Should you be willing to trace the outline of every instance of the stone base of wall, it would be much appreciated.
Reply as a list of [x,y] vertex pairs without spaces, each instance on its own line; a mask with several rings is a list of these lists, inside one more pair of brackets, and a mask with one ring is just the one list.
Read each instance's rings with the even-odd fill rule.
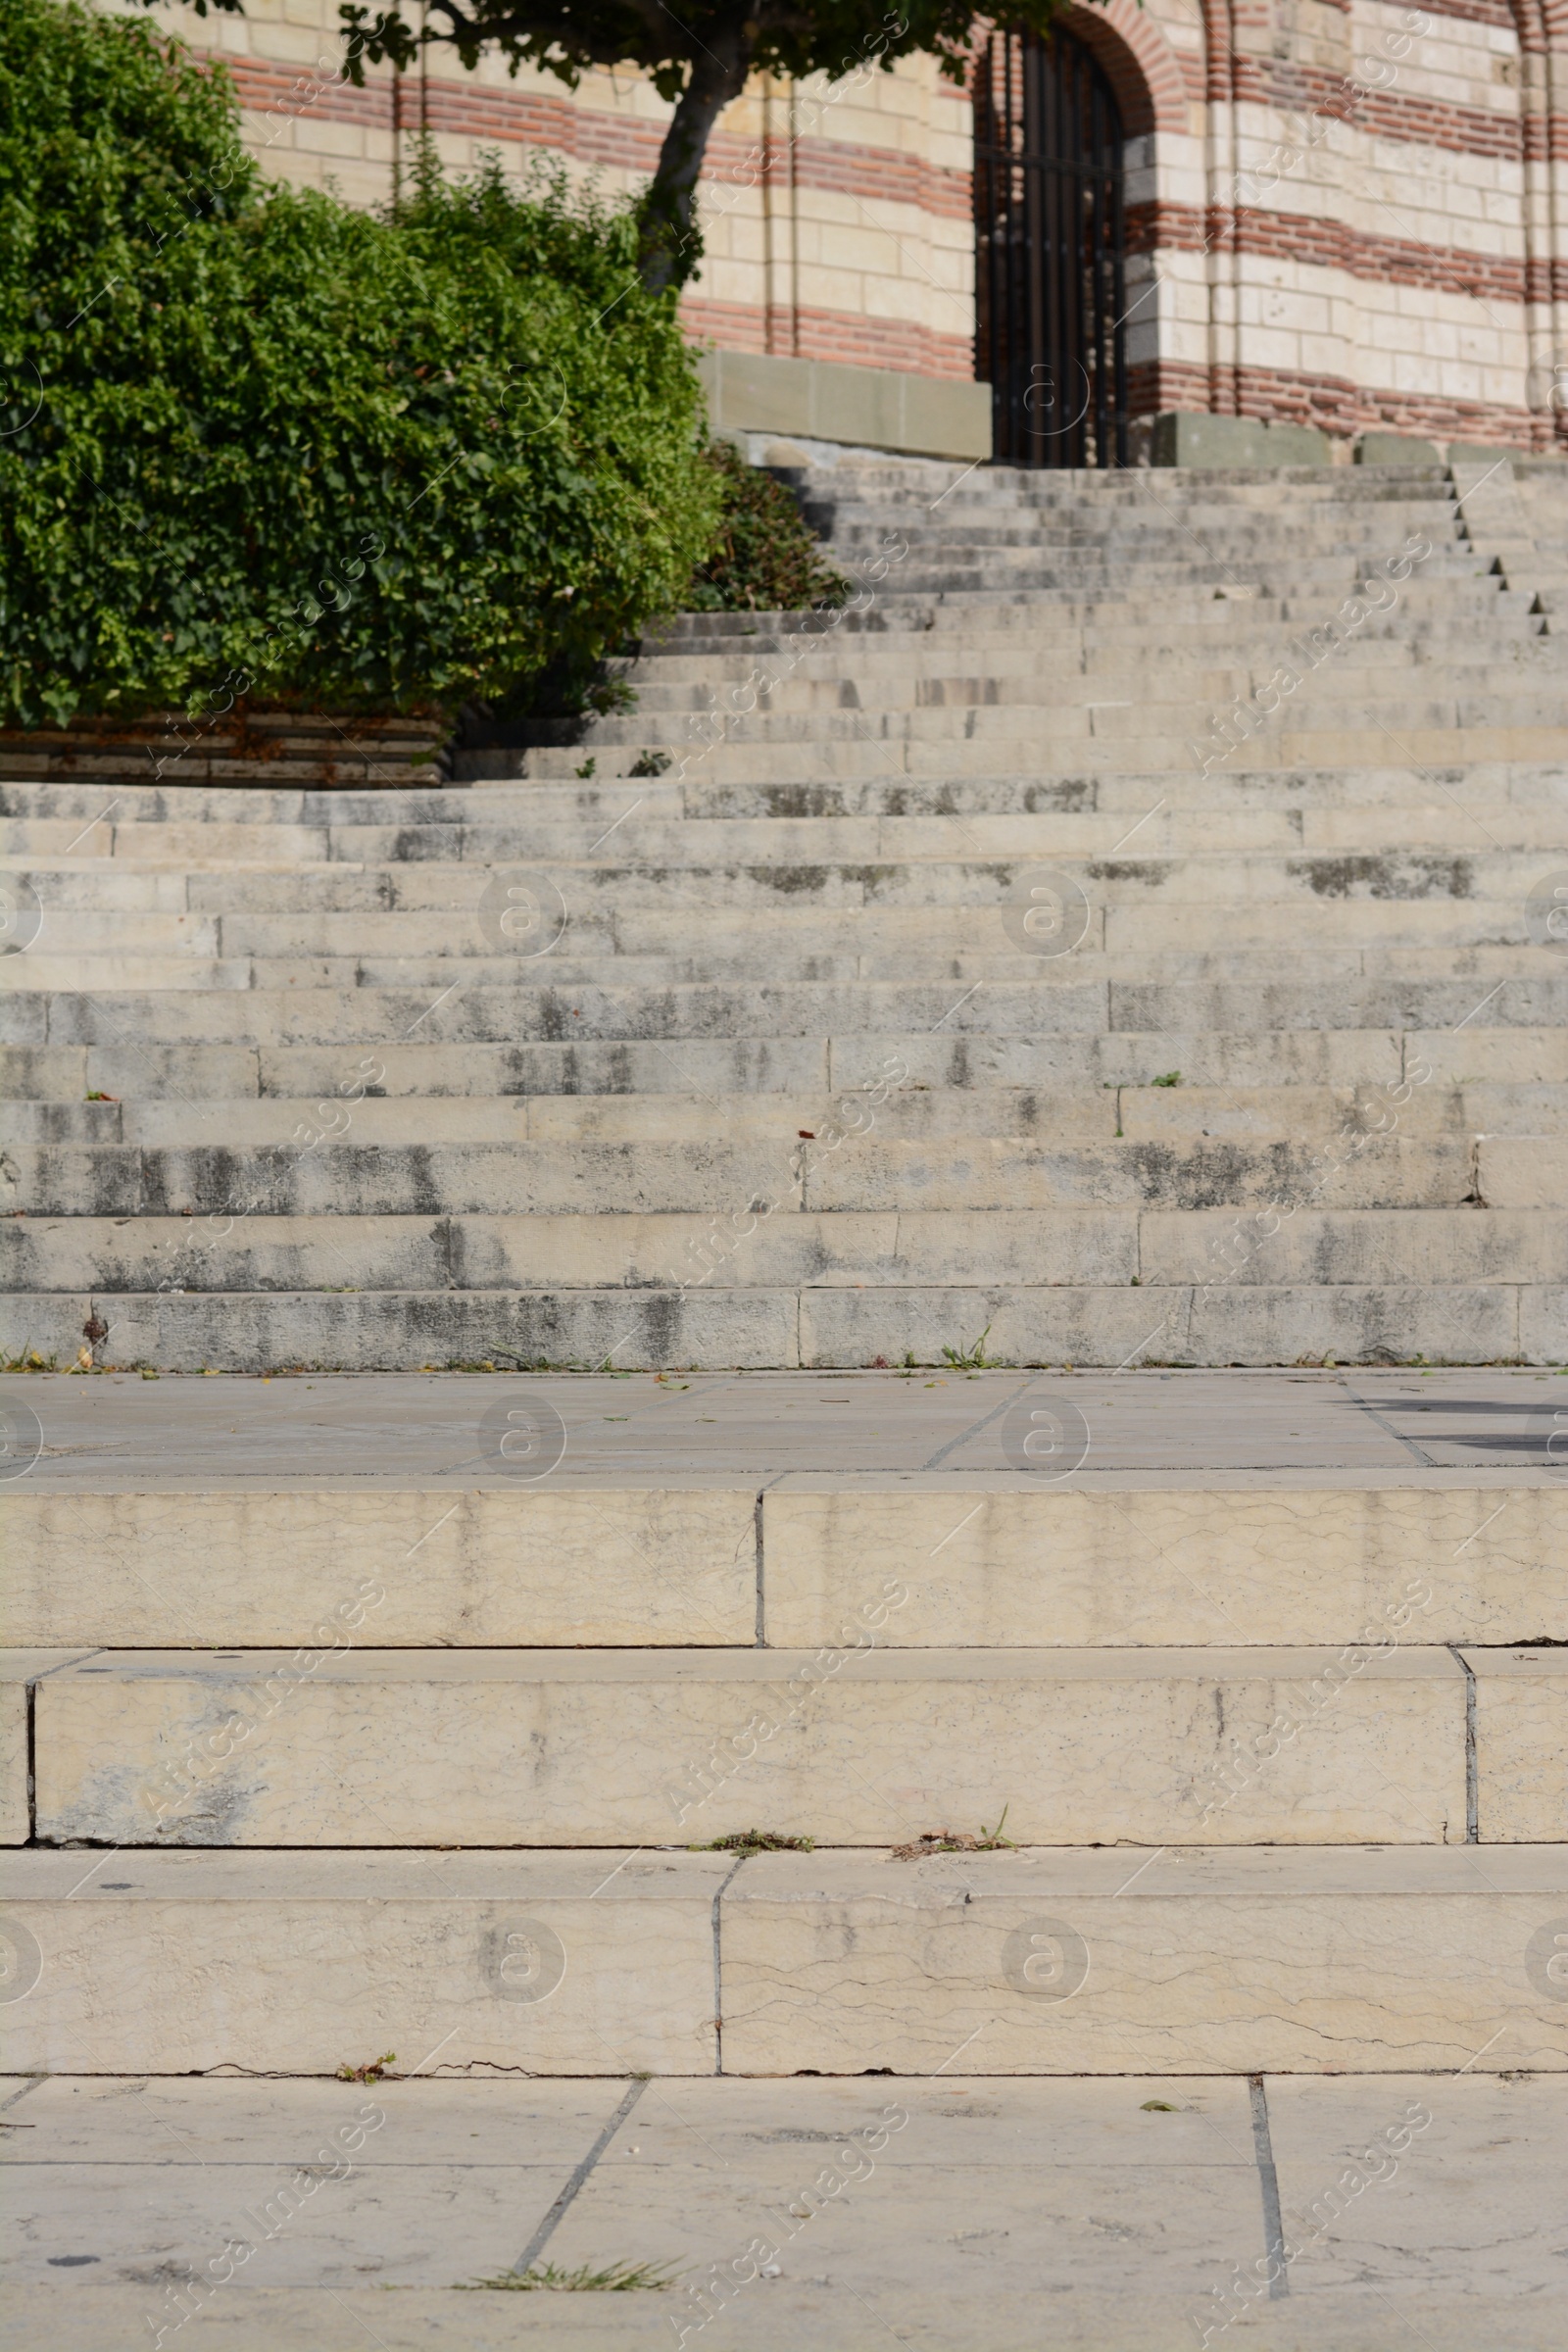
[[931,378],[906,372],[723,350],[706,352],[698,362],[708,392],[710,422],[717,431],[775,433],[892,452],[978,461],[990,458],[992,447],[992,394],[990,385]]

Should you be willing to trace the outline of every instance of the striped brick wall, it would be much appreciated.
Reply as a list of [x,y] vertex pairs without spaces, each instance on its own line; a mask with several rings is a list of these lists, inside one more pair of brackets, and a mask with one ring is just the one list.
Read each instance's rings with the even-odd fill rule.
[[[1370,0],[1073,0],[1066,19],[1108,68],[1129,130],[1129,337],[1135,414],[1175,406],[1311,419],[1344,436],[1369,425],[1545,448],[1568,440],[1568,0],[1446,0],[1412,9]],[[832,84],[754,87],[728,111],[710,151],[703,188],[705,265],[682,304],[692,334],[727,348],[964,378],[973,372],[969,106],[928,60],[910,59],[889,74],[864,66]],[[432,64],[424,77],[375,71],[362,92],[342,80],[334,0],[249,0],[243,20],[168,12],[172,29],[225,56],[267,168],[301,180],[333,180],[352,201],[384,202],[422,123],[452,169],[494,149],[511,169],[551,154],[614,194],[653,170],[668,111],[634,74],[589,74],[574,92],[547,75]]]

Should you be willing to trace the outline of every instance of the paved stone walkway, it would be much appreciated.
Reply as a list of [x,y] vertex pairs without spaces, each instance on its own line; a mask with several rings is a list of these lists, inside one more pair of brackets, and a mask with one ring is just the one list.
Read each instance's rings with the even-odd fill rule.
[[[20,2352],[103,2352],[184,2337],[248,2352],[348,2352],[349,2347],[701,2344],[710,2352],[860,2352],[891,2341],[926,2352],[1181,2352],[1204,2339],[1268,2352],[1543,2352],[1562,2344],[1562,2094],[1544,2081],[1448,2076],[1025,2082],[981,2076],[956,2081],[378,2082],[77,2080],[12,2084],[2,2093],[15,2250],[8,2340]],[[508,2271],[524,2253],[562,2269],[649,2261],[676,2274],[662,2292],[514,2295],[455,2291]]]
[[1400,1367],[1380,1371],[983,1372],[549,1375],[168,1376],[16,1376],[0,1379],[0,1404],[36,1414],[44,1449],[28,1477],[39,1486],[85,1492],[143,1487],[482,1486],[509,1483],[480,1425],[511,1402],[554,1408],[566,1429],[553,1481],[638,1486],[654,1481],[721,1486],[812,1475],[961,1478],[1032,1486],[1037,1476],[1008,1459],[1004,1422],[1015,1400],[1082,1417],[1088,1447],[1062,1484],[1260,1481],[1271,1488],[1312,1484],[1332,1470],[1336,1485],[1420,1482],[1457,1471],[1465,1484],[1521,1483],[1521,1473],[1568,1474],[1568,1379],[1534,1368],[1416,1371]]

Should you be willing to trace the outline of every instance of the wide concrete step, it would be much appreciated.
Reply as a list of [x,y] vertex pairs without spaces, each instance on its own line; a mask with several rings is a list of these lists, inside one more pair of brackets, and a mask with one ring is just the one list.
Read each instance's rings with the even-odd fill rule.
[[[1382,967],[1386,952],[1447,949],[1470,963],[1476,951],[1514,951],[1513,970],[1527,973],[1538,958],[1529,899],[1450,895],[1303,899],[1264,892],[1249,906],[1222,897],[1196,906],[1176,894],[1165,904],[1094,905],[1069,873],[1064,884],[1046,868],[1050,942],[1070,924],[1082,932],[1057,952],[1032,953],[1024,929],[1031,868],[1022,868],[1012,898],[968,908],[942,902],[873,909],[817,905],[746,906],[744,900],[707,915],[683,906],[589,909],[563,939],[567,952],[547,961],[507,953],[453,954],[449,924],[447,950],[424,954],[373,949],[237,956],[218,961],[175,954],[74,956],[38,950],[8,961],[0,993],[15,998],[94,986],[103,994],[176,989],[284,996],[304,991],[548,988],[553,994],[743,983],[763,963],[777,985],[922,982],[958,979],[1026,986],[1052,964],[1115,985],[1136,973],[1151,980],[1226,982],[1277,981],[1282,963],[1320,954],[1319,975]],[[1279,951],[1282,909],[1288,906],[1293,948]]]
[[4,1198],[34,1239],[45,1219],[227,1215],[240,1202],[248,1216],[723,1213],[742,1204],[838,1211],[1054,1211],[1090,1206],[1198,1208],[1290,1204],[1330,1199],[1337,1207],[1456,1209],[1480,1200],[1496,1206],[1568,1205],[1568,1157],[1554,1138],[1378,1135],[1360,1129],[1308,1139],[1122,1137],[1075,1144],[955,1133],[930,1141],[878,1134],[875,1108],[850,1100],[845,1117],[819,1113],[820,1129],[774,1131],[750,1143],[703,1139],[466,1142],[418,1141],[419,1116],[405,1102],[399,1135],[379,1142],[356,1135],[345,1103],[305,1118],[289,1141],[249,1149],[214,1130],[186,1148],[129,1144],[15,1146],[4,1152]]
[[[220,841],[227,828],[246,846],[284,845],[258,862],[283,873],[337,859],[342,827],[381,826],[419,842],[427,828],[453,827],[453,846],[460,856],[470,826],[579,820],[594,838],[637,801],[650,820],[705,816],[814,817],[989,812],[1004,814],[1056,808],[1126,809],[1137,816],[1151,805],[1135,775],[1099,778],[1041,770],[1023,785],[974,779],[940,786],[883,779],[837,792],[737,787],[695,776],[678,783],[639,778],[635,795],[619,790],[620,779],[508,779],[429,790],[289,791],[128,788],[115,799],[113,818],[85,826],[107,804],[96,789],[67,784],[0,785],[0,810],[7,822],[65,827],[60,858],[99,866],[119,842],[154,841],[148,827],[199,827],[194,846]],[[1334,813],[1369,807],[1442,808],[1454,789],[1482,808],[1517,806],[1568,808],[1568,783],[1559,760],[1541,764],[1442,762],[1424,776],[1390,761],[1386,749],[1362,770],[1253,774],[1240,756],[1223,769],[1159,779],[1167,805],[1206,808],[1290,807]],[[399,891],[416,890],[422,877],[395,858],[394,878]],[[304,838],[308,854],[296,858],[289,828]]]
[[[1545,1570],[1568,1537],[1568,1494],[1550,1478],[1496,1491],[1459,1472],[1416,1483],[1412,1470],[1237,1481],[1181,1471],[1084,1489],[1028,1477],[1006,1458],[1010,1430],[1034,1426],[1027,1389],[979,1434],[986,1472],[782,1472],[761,1491],[732,1463],[727,1482],[643,1458],[629,1480],[612,1455],[626,1395],[593,1392],[561,1396],[570,1419],[564,1460],[589,1463],[579,1484],[504,1476],[484,1389],[454,1448],[488,1485],[336,1483],[269,1456],[247,1472],[259,1485],[58,1494],[21,1483],[9,1502],[13,1639],[58,1657],[112,1646],[393,1648],[741,1646],[760,1639],[803,1652],[870,1641],[889,1651],[1287,1644],[1392,1649],[1405,1637],[1423,1644],[1479,1644],[1492,1673],[1521,1672],[1513,1652],[1560,1673],[1568,1593]],[[1098,1422],[1102,1399],[1073,1386]],[[1060,1414],[1063,1387],[1041,1391]],[[387,1573],[413,1558],[419,1576]]]
[[[1008,814],[982,809],[894,817],[789,813],[789,794],[771,795],[777,812],[695,819],[646,830],[634,822],[615,842],[613,858],[588,858],[586,830],[573,822],[519,820],[433,841],[430,861],[304,861],[292,867],[241,859],[219,866],[169,856],[67,860],[12,856],[0,861],[7,883],[38,903],[30,953],[63,949],[79,913],[96,915],[84,953],[152,949],[233,955],[233,922],[268,915],[363,915],[372,928],[395,920],[415,938],[408,916],[459,911],[471,926],[495,879],[622,871],[630,858],[659,870],[777,870],[781,879],[826,865],[854,865],[861,870],[999,860],[1112,864],[1122,851],[1139,859],[1233,857],[1337,858],[1368,869],[1400,854],[1430,859],[1534,854],[1539,864],[1557,849],[1563,818],[1556,808],[1497,803],[1471,791],[1431,806],[1326,812],[1283,807],[1176,808],[1157,784],[1140,811],[1071,806],[1096,796],[1072,785],[1027,793],[1035,808]],[[371,846],[409,849],[407,836]]]
[[[534,858],[521,875],[541,898],[553,882],[564,906],[548,905],[545,923],[513,936],[500,929],[507,907],[508,863],[528,851],[527,830],[497,831],[484,861],[469,872],[456,862],[445,870],[446,905],[377,909],[363,887],[335,926],[331,908],[251,910],[243,902],[243,876],[228,877],[225,908],[209,915],[107,910],[87,953],[117,954],[141,946],[226,956],[365,949],[428,956],[459,948],[531,957],[547,950],[563,919],[591,920],[609,910],[832,906],[883,910],[901,906],[971,907],[1010,905],[1041,846],[1026,836],[1038,819],[1020,818],[1014,849],[1003,858],[951,825],[934,855],[847,857],[832,845],[838,824],[750,824],[750,842],[725,843],[723,826],[692,826],[680,858],[667,865],[618,848],[612,859]],[[1082,887],[1093,905],[1256,903],[1263,900],[1461,898],[1483,906],[1528,894],[1548,870],[1540,852],[1474,844],[1463,854],[1388,849],[1357,852],[1203,847],[1179,856],[1158,856],[1143,843],[1119,857],[1103,839],[1117,819],[1096,819],[1101,845],[1081,861]],[[52,948],[46,928],[25,952],[6,957],[7,971],[21,971]],[[464,941],[435,917],[461,909],[476,927]],[[740,847],[743,856],[716,863],[703,855],[705,831],[710,848]],[[792,846],[810,858],[791,859]]]
[[[37,1841],[244,1846],[647,1846],[742,1830],[755,1818],[818,1845],[887,1845],[917,1837],[930,1820],[1005,1821],[1020,1845],[1465,1843],[1468,1712],[1476,1748],[1468,1800],[1483,1842],[1549,1840],[1564,1826],[1545,1763],[1520,1788],[1515,1770],[1536,1736],[1568,1730],[1568,1666],[1509,1651],[1510,1669],[1493,1675],[1487,1654],[1398,1643],[1355,1670],[1336,1649],[869,1649],[829,1677],[808,1649],[394,1651],[354,1646],[304,1671],[293,1653],[106,1651],[30,1673]],[[1486,1766],[1506,1758],[1499,1788]]]
[[[25,2072],[336,2074],[347,2052],[408,2048],[439,2070],[527,2070],[537,2075],[712,2074],[750,2075],[933,2073],[983,2034],[987,2070],[1000,2074],[1441,2071],[1562,2073],[1561,2003],[1545,1968],[1568,1892],[1568,1853],[1552,1845],[1474,1848],[1031,1849],[903,1864],[853,1855],[643,1853],[608,1873],[603,1848],[584,1855],[141,1852],[86,1867],[81,1853],[24,1853],[5,1863],[5,1891],[34,1988],[16,2008],[13,2065]],[[126,1986],[160,1986],[162,1997],[126,2000]]]
[[[733,741],[730,728],[690,735],[666,730],[663,744],[680,781],[712,763],[725,782],[791,784],[858,782],[863,779],[949,783],[972,776],[1012,776],[1017,790],[1043,768],[1156,776],[1193,771],[1207,754],[1195,760],[1194,746],[1220,712],[1185,707],[1143,731],[1123,723],[1090,730],[1070,715],[1043,741],[1020,738],[928,742],[849,735],[831,742],[785,740]],[[1375,710],[1323,715],[1284,706],[1286,724],[1275,720],[1254,730],[1243,747],[1249,768],[1280,772],[1298,768],[1376,769],[1389,757],[1391,717]],[[1400,724],[1392,730],[1407,760],[1423,767],[1516,761],[1541,764],[1561,756],[1564,725],[1549,710],[1539,723],[1517,722],[1505,705],[1493,721],[1461,724],[1452,712],[1433,724]],[[527,754],[529,774],[562,780],[573,773],[578,754],[540,749]],[[607,743],[598,758],[605,774],[624,774],[636,756],[630,740],[621,748]],[[1095,713],[1110,722],[1120,713]]]
[[[761,808],[752,814],[626,819],[600,861],[623,867],[629,855],[661,867],[728,867],[743,861],[780,865],[846,860],[874,864],[970,858],[1097,858],[1112,856],[1136,824],[1137,856],[1221,853],[1352,853],[1370,860],[1397,851],[1549,852],[1560,847],[1565,813],[1552,807],[1520,807],[1464,785],[1453,798],[1434,791],[1402,808],[1188,807],[1157,789],[1140,811],[1049,806],[1046,793],[1032,810],[811,816]],[[436,856],[428,862],[377,858],[302,861],[291,868],[239,860],[229,869],[185,865],[174,849],[156,862],[147,855],[64,861],[7,855],[0,867],[31,887],[50,919],[91,910],[109,927],[94,925],[90,951],[177,942],[203,954],[236,953],[219,919],[272,912],[362,912],[382,919],[477,906],[495,868],[510,864],[574,867],[586,863],[594,819],[543,817],[519,808],[510,823],[423,829]],[[403,827],[386,846],[408,852],[411,830]]]
[[[326,1285],[324,1276],[361,1270],[342,1249],[327,1256],[328,1232],[300,1234],[293,1246],[296,1288],[201,1289],[214,1272],[190,1250],[188,1287],[170,1259],[157,1287],[15,1292],[0,1308],[0,1342],[6,1361],[70,1368],[81,1361],[182,1372],[319,1369],[339,1371],[847,1368],[943,1364],[978,1348],[996,1365],[1559,1363],[1568,1287],[1528,1281],[1512,1257],[1498,1280],[1401,1281],[1379,1261],[1365,1281],[1323,1282],[1314,1263],[1299,1282],[1277,1260],[1246,1282],[1225,1279],[1223,1257],[1208,1258],[1198,1283],[1083,1286],[1064,1279],[1036,1289],[990,1259],[983,1280],[926,1286],[843,1279],[800,1288],[723,1287],[671,1278],[663,1288],[627,1289],[618,1267],[606,1287],[453,1288],[440,1268],[437,1288],[378,1287],[412,1251],[394,1233],[368,1286]],[[547,1220],[521,1220],[524,1241],[535,1245]],[[1235,1235],[1236,1213],[1227,1211],[1218,1244]],[[559,1284],[559,1254],[544,1281]]]
[[[1492,1029],[1552,1027],[1568,1015],[1568,977],[1544,956],[1526,974],[1494,980],[1334,975],[1308,987],[1283,982],[1111,982],[1094,976],[1093,962],[1068,963],[1066,972],[1031,983],[976,984],[955,997],[953,983],[713,984],[644,990],[597,986],[486,988],[454,981],[443,995],[391,988],[280,991],[151,990],[119,994],[111,1004],[85,993],[12,993],[0,1013],[5,1043],[18,1045],[234,1044],[256,1048],[336,1044],[343,1055],[334,1077],[349,1088],[366,1050],[413,1042],[541,1044],[722,1042],[733,1054],[745,1041],[862,1039],[943,1031],[939,1054],[959,1038],[1023,1039],[1065,1034],[1102,1038],[1112,1029],[1167,1034],[1213,1031],[1251,1035],[1270,1030],[1456,1029],[1485,1013]],[[629,1081],[604,1091],[645,1091]]]
[[[1263,629],[1280,635],[1326,626],[1348,599],[1341,590],[1231,581],[1142,594],[1135,582],[1115,594],[1033,596],[1023,590],[993,598],[975,590],[956,597],[882,597],[871,611],[841,610],[808,631],[794,628],[789,615],[759,615],[755,626],[737,633],[710,626],[643,640],[633,677],[662,674],[663,663],[701,661],[820,664],[826,647],[854,648],[854,658],[905,650],[912,656],[957,638],[982,658],[1025,643],[1042,649],[1184,647],[1212,658]],[[1483,643],[1503,659],[1509,647],[1553,634],[1534,590],[1489,576],[1411,578],[1393,612],[1372,608],[1356,627],[1353,643]]]
[[[1060,692],[1044,707],[998,700],[968,705],[925,704],[906,709],[821,709],[741,708],[722,715],[727,747],[830,745],[865,739],[932,751],[962,743],[1018,743],[1034,748],[1044,736],[1058,754],[1065,743],[1135,740],[1168,732],[1182,743],[1212,703],[1224,710],[1240,689],[1220,677],[1207,692],[1200,670],[1191,693],[1157,698],[1148,690],[1121,700],[1098,700],[1102,683],[1086,680],[1087,694]],[[1564,726],[1562,689],[1533,679],[1468,687],[1461,676],[1446,693],[1412,677],[1396,692],[1383,676],[1323,668],[1269,713],[1279,727],[1298,736],[1310,731],[1373,731],[1379,723],[1396,731],[1429,732]],[[645,745],[651,735],[669,746],[683,727],[677,713],[654,711],[596,719],[583,740],[591,746]],[[692,723],[703,725],[706,713],[698,710]]]
[[[6,1275],[18,1291],[141,1291],[155,1272],[170,1286],[196,1293],[326,1287],[333,1268],[354,1290],[622,1288],[629,1293],[785,1286],[837,1288],[1004,1285],[1547,1285],[1568,1283],[1568,1231],[1549,1207],[1321,1206],[1353,1187],[1332,1170],[1294,1199],[1256,1189],[1255,1201],[1210,1206],[1114,1205],[1031,1208],[800,1206],[800,1185],[783,1151],[772,1163],[760,1155],[745,1172],[773,1177],[771,1189],[694,1179],[687,1193],[709,1190],[711,1203],[689,1209],[475,1210],[318,1207],[276,1213],[236,1180],[187,1209],[13,1213],[0,1236]],[[1561,1191],[1560,1181],[1514,1189]]]
[[[818,1126],[855,1118],[855,1100],[825,1110],[822,1095],[421,1096],[414,1102],[399,1095],[321,1102],[312,1098],[155,1096],[151,1090],[120,1101],[86,1100],[78,1069],[39,1070],[40,1084],[61,1084],[62,1097],[9,1101],[4,1120],[9,1146],[120,1145],[164,1151],[302,1147],[314,1133],[352,1134],[361,1147],[605,1143],[646,1145],[819,1141]],[[1394,1107],[1382,1087],[1207,1087],[1179,1085],[906,1089],[892,1092],[876,1115],[881,1138],[919,1143],[953,1137],[1105,1144],[1116,1138],[1172,1145],[1212,1138],[1275,1144],[1381,1133]],[[1522,1138],[1534,1145],[1568,1130],[1568,1085],[1489,1083],[1433,1088],[1430,1081],[1397,1104],[1399,1133],[1425,1140]],[[25,1083],[30,1056],[14,1049],[0,1062],[0,1082]],[[80,1063],[80,1050],[64,1049],[61,1065]]]
[[1367,1100],[1366,1127],[1419,1101],[1418,1120],[1454,1089],[1488,1083],[1557,1087],[1568,1081],[1568,1034],[1560,1027],[1494,1030],[1477,1023],[1460,1031],[1399,1033],[1398,1029],[1256,1032],[1172,1031],[1009,1037],[901,1033],[823,1040],[684,1041],[677,1054],[655,1043],[560,1045],[386,1045],[344,1067],[340,1049],[328,1046],[255,1047],[172,1043],[0,1047],[0,1080],[17,1096],[99,1110],[81,1098],[98,1093],[128,1102],[189,1102],[308,1098],[315,1126],[334,1125],[338,1104],[416,1096],[434,1104],[488,1097],[517,1102],[519,1114],[570,1117],[634,1097],[696,1097],[710,1108],[724,1097],[811,1096],[812,1128],[837,1089],[875,1090],[890,1080],[889,1109],[907,1095],[951,1094],[984,1133],[992,1116],[973,1098],[1065,1087],[1146,1091],[1150,1118],[1163,1119],[1165,1098],[1213,1090],[1320,1088],[1354,1091]]
[[[651,1408],[609,1381],[557,1390],[566,1434],[561,1466],[578,1477],[512,1478],[500,1457],[490,1387],[458,1406],[448,1447],[454,1469],[484,1483],[357,1477],[346,1486],[299,1462],[297,1448],[264,1442],[242,1487],[215,1486],[217,1437],[189,1441],[198,1456],[172,1491],[147,1472],[103,1491],[57,1492],[20,1481],[7,1506],[11,1535],[9,1629],[17,1643],[62,1655],[122,1648],[474,1649],[749,1645],[762,1638],[781,1649],[1121,1649],[1279,1643],[1379,1652],[1402,1642],[1479,1644],[1494,1674],[1516,1650],[1550,1669],[1568,1636],[1568,1593],[1549,1568],[1568,1537],[1568,1493],[1549,1474],[1499,1469],[1500,1488],[1464,1473],[1313,1471],[1226,1477],[1177,1468],[1089,1488],[1034,1478],[1017,1466],[1016,1431],[1033,1431],[1037,1393],[1014,1386],[945,1473],[845,1467],[858,1452],[827,1446],[838,1470],[770,1469],[763,1492],[736,1463],[741,1433],[710,1413],[699,1424],[727,1430],[711,1463],[674,1467],[665,1439],[622,1458],[632,1413]],[[850,1400],[874,1440],[908,1420],[883,1387],[875,1396],[822,1399],[830,1426]],[[1266,1453],[1284,1454],[1303,1416],[1296,1383]],[[880,1451],[887,1464],[946,1450],[938,1430]],[[1446,1398],[1412,1416],[1423,1431],[1456,1418]],[[1095,1425],[1103,1424],[1103,1399],[1074,1383]],[[520,1401],[515,1384],[496,1394],[502,1419]],[[1065,1382],[1040,1389],[1060,1418]],[[136,1382],[119,1392],[136,1407],[152,1396]],[[1552,1761],[1543,1746],[1532,1769],[1538,1789]],[[359,1391],[343,1400],[360,1427]],[[527,1395],[541,1431],[555,1425]],[[783,1419],[804,1406],[771,1398]],[[655,1387],[662,1427],[670,1396]]]
[[[1031,626],[1006,617],[1021,608],[968,606],[961,631],[938,624],[942,607],[930,607],[931,625],[841,630],[828,636],[785,635],[768,626],[747,638],[685,636],[661,643],[646,641],[625,675],[639,693],[645,686],[750,680],[761,690],[772,679],[871,679],[973,674],[1021,675],[1029,662],[1117,669],[1143,679],[1135,653],[1146,651],[1156,667],[1182,658],[1230,665],[1242,659],[1281,658],[1281,638],[1328,626],[1339,609],[1334,603],[1248,591],[1152,600],[1129,598],[1109,603],[1025,607]],[[1552,643],[1506,597],[1495,579],[1407,585],[1396,609],[1368,609],[1334,657],[1335,666],[1426,662],[1441,650],[1451,651],[1462,666],[1478,661],[1552,664]],[[919,608],[901,617],[914,623]]]
[[1454,696],[1549,690],[1562,677],[1562,649],[1553,641],[1529,637],[1492,651],[1470,631],[1439,646],[1419,648],[1401,635],[1348,644],[1328,665],[1302,676],[1309,649],[1281,647],[1277,624],[1195,660],[1192,646],[1152,646],[1135,662],[1130,648],[1099,650],[1086,660],[1073,652],[1016,647],[988,654],[983,666],[956,671],[949,644],[931,648],[917,663],[885,656],[876,663],[857,662],[853,678],[826,657],[779,676],[758,677],[756,666],[735,659],[722,665],[691,661],[687,679],[637,673],[635,720],[712,710],[716,690],[732,681],[751,689],[760,712],[817,717],[852,710],[876,721],[933,709],[1013,709],[1051,714],[1076,707],[1103,708],[1097,697],[1120,693],[1136,704],[1230,700],[1270,684],[1282,666],[1292,667],[1303,690],[1347,702],[1382,691],[1413,696],[1438,686]]

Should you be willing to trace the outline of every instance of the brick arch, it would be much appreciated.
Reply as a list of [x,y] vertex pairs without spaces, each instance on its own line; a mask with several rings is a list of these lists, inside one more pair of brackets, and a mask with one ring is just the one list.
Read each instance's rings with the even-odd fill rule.
[[1109,77],[1121,111],[1125,134],[1132,137],[1159,131],[1184,132],[1188,129],[1186,85],[1179,59],[1163,31],[1138,0],[1072,0],[1057,20],[1092,50]]

